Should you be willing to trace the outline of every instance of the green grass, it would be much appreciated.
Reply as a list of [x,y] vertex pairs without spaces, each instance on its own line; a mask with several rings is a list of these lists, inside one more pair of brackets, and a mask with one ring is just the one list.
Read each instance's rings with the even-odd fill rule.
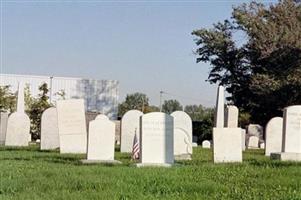
[[37,146],[18,149],[14,148],[0,147],[0,199],[71,199],[177,199],[272,199],[301,199],[301,163],[271,161],[265,157],[262,150],[252,150],[244,153],[244,162],[240,164],[213,164],[211,150],[194,147],[193,160],[181,162],[172,168],[138,168],[134,167],[129,155],[116,152],[116,159],[122,161],[122,165],[109,166],[105,165],[82,165],[79,160],[84,158],[84,155],[61,155],[56,151],[39,151]]

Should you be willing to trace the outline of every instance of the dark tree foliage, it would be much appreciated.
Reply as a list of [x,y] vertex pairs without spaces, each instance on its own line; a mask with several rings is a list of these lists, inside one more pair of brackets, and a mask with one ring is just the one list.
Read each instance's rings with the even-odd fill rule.
[[[233,8],[232,20],[227,20],[214,24],[213,29],[202,29],[191,32],[196,37],[196,43],[199,47],[196,51],[197,56],[197,62],[209,62],[212,67],[207,80],[211,83],[217,83],[226,87],[227,92],[232,95],[227,99],[238,107],[242,113],[250,113],[252,122],[257,123],[264,124],[272,117],[277,116],[281,116],[283,108],[290,105],[301,104],[301,8],[300,1],[284,0],[277,3],[266,6],[260,3],[254,2]],[[237,33],[245,36],[245,43],[241,44],[241,41],[236,41]]]

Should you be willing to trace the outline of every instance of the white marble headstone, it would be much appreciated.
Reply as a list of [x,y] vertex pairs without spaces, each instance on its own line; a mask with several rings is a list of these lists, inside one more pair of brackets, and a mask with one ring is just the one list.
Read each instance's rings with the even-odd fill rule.
[[255,149],[259,148],[259,138],[256,136],[250,136],[248,140],[248,148],[251,149]]
[[141,111],[137,110],[131,110],[127,112],[126,112],[122,118],[121,123],[121,152],[125,152],[129,153],[132,152],[134,136],[136,132],[137,136],[139,141],[140,133],[140,118],[143,114]]
[[238,162],[242,162],[242,147],[241,132],[241,128],[213,128],[213,153],[214,163],[223,163]]
[[173,117],[167,114],[159,112],[155,112],[146,114],[141,117],[141,133],[140,138],[141,150],[140,165],[143,166],[152,165],[169,166],[174,163],[174,143],[173,145],[174,138]]
[[58,126],[57,109],[54,107],[50,107],[52,108],[49,108],[43,112],[41,120],[41,139],[40,146],[41,150],[49,150],[59,148],[59,135]]
[[71,99],[69,100],[63,100],[57,101],[57,109],[58,125],[60,145],[60,153],[87,153],[87,135],[84,104],[84,99]]
[[219,85],[217,93],[217,97],[215,113],[215,122],[214,127],[219,128],[223,128],[224,126],[224,87]]
[[99,120],[104,119],[105,120],[109,120],[109,119],[106,115],[102,114],[100,114],[96,116],[95,120]]
[[25,108],[24,99],[24,86],[23,82],[19,82],[18,89],[17,104],[17,112],[19,112],[24,113],[25,111],[24,106]]
[[0,145],[1,145],[5,144],[6,132],[7,128],[8,114],[7,112],[0,112]]
[[282,144],[283,123],[283,118],[281,117],[274,117],[267,123],[265,135],[265,154],[266,156],[270,156],[271,153],[277,153],[281,152]]
[[174,155],[177,156],[186,155],[191,155],[192,153],[192,121],[189,115],[186,113],[182,111],[176,111],[171,114],[171,115],[174,119]]
[[202,148],[211,148],[211,144],[210,141],[206,140],[205,139],[202,143]]
[[297,105],[299,106],[292,106],[285,108],[284,112],[284,116],[283,121],[284,119],[283,138],[283,143],[282,152],[297,153],[301,153],[301,105]]
[[31,141],[30,128],[30,120],[28,116],[24,113],[20,112],[15,112],[10,115],[8,119],[6,135],[5,144],[7,146],[28,146],[29,142]]
[[114,159],[115,137],[115,123],[107,119],[103,118],[101,119],[97,119],[90,122],[89,125],[88,145],[87,160],[109,161],[113,161]]
[[242,150],[245,151],[246,147],[246,130],[245,129],[241,129],[241,133],[242,145]]
[[237,128],[238,126],[238,117],[239,111],[237,107],[233,105],[229,105],[229,107],[228,105],[226,110],[225,114],[226,112],[225,123],[225,127],[232,128]]

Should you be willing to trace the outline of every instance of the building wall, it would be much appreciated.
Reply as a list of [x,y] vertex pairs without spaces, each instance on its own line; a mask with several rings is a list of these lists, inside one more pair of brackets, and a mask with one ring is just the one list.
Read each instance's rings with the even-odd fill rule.
[[50,90],[50,98],[51,102],[55,104],[56,100],[62,99],[58,93],[63,90],[65,93],[65,99],[79,98],[83,98],[85,102],[86,111],[100,112],[106,114],[112,119],[116,119],[117,115],[118,102],[119,88],[119,82],[115,80],[100,80],[80,78],[64,77],[37,76],[28,75],[1,74],[0,75],[0,86],[9,85],[11,86],[11,91],[13,92],[17,91],[19,81],[22,82],[29,86],[31,94],[36,97],[39,93],[38,87],[42,84],[47,83]]

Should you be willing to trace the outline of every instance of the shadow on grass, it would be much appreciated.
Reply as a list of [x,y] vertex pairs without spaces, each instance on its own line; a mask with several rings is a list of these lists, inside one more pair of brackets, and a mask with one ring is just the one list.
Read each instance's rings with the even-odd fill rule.
[[245,161],[250,165],[260,167],[265,167],[278,168],[295,167],[301,167],[301,162],[286,161],[272,160],[261,160],[253,159],[249,159]]

